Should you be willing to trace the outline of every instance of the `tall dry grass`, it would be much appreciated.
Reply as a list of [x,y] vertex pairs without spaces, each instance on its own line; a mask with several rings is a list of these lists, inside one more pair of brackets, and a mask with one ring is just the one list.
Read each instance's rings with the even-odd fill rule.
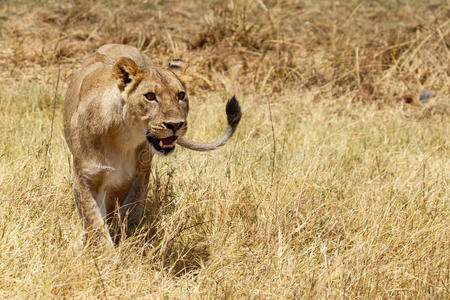
[[[0,2],[0,298],[322,298],[449,298],[449,154],[448,6],[445,2],[411,1],[256,1],[204,2],[192,0],[183,3],[165,2],[154,4],[137,1]],[[66,81],[83,56],[107,42],[127,43],[140,47],[162,64],[172,57],[181,57],[190,62],[192,102],[189,136],[197,140],[210,140],[225,127],[224,100],[235,92],[242,104],[244,116],[232,142],[219,152],[201,154],[179,149],[171,157],[155,159],[149,189],[147,217],[139,233],[123,241],[116,249],[96,257],[87,249],[78,251],[72,246],[82,231],[72,196],[70,156],[62,136],[62,104]],[[62,76],[57,96],[54,135],[50,141],[54,90],[59,58]],[[426,106],[416,99],[422,89],[434,89],[435,95]]]
[[384,102],[401,101],[413,102],[422,89],[433,89],[440,94],[449,95],[449,7],[446,1],[354,1],[301,1],[289,0],[267,1],[185,1],[181,3],[141,1],[79,1],[37,1],[5,2],[0,9],[1,36],[0,49],[3,72],[2,81],[9,81],[9,77],[25,77],[29,79],[53,81],[55,71],[44,75],[33,71],[36,66],[52,69],[60,57],[66,80],[80,59],[107,42],[132,44],[145,51],[159,63],[167,63],[170,57],[181,57],[191,63],[192,91],[228,89],[238,83],[246,88],[247,93],[272,94],[287,89],[315,92],[318,98],[334,98],[345,97],[365,101],[379,100]]

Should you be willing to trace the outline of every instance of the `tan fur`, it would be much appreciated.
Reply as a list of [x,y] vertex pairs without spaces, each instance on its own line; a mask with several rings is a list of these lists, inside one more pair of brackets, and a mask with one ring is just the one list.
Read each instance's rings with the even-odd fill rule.
[[[186,120],[189,108],[187,94],[183,100],[178,99],[179,92],[186,92],[184,85],[175,73],[184,71],[178,59],[171,70],[155,66],[148,56],[131,46],[110,44],[103,46],[83,62],[81,68],[75,72],[67,90],[64,109],[64,132],[66,140],[73,157],[74,172],[73,177],[75,201],[86,233],[94,243],[109,246],[113,245],[111,235],[117,233],[109,226],[116,216],[128,228],[132,228],[139,223],[143,215],[143,204],[146,196],[152,157],[158,151],[146,136],[151,136],[158,141],[169,138],[169,144],[175,135],[184,147],[201,151],[213,150],[223,145],[232,135],[240,119],[240,107],[235,98],[227,104],[228,127],[224,134],[214,143],[200,144],[184,139],[187,128]],[[151,101],[146,97],[150,93],[155,93],[157,101]],[[180,125],[172,128],[170,124]]]
[[[181,74],[187,69],[179,59],[167,69],[155,66],[148,56],[131,46],[110,44],[103,46],[83,62],[81,67],[74,74],[67,90],[64,108],[64,134],[73,158],[73,181],[75,201],[86,233],[94,243],[109,246],[113,244],[111,236],[118,232],[111,229],[112,220],[118,219],[129,229],[137,225],[143,217],[143,204],[146,196],[151,162],[154,153],[161,152],[168,153],[173,149],[174,137],[185,147],[200,151],[209,151],[222,146],[230,139],[240,119],[241,114],[239,104],[234,97],[227,103],[227,114],[229,126],[223,135],[213,143],[199,144],[182,138],[188,128],[186,120],[189,108],[187,95],[180,101],[179,92],[186,92],[183,82],[174,73]],[[156,102],[149,98],[150,92],[156,96]]]
[[[142,216],[143,204],[146,195],[152,154],[150,145],[145,138],[148,130],[160,139],[173,135],[173,131],[163,126],[163,122],[186,122],[189,102],[177,100],[177,93],[185,90],[183,84],[171,71],[153,65],[150,59],[133,47],[122,45],[106,45],[97,50],[95,54],[84,61],[81,67],[74,75],[67,91],[64,112],[64,130],[66,141],[73,156],[74,170],[74,190],[76,203],[86,231],[92,235],[96,242],[111,244],[111,238],[107,227],[108,217],[114,214],[117,204],[121,219],[128,218],[129,225],[138,223]],[[157,96],[158,102],[149,102],[143,95],[153,91]],[[177,136],[183,136],[187,129],[186,125],[176,131]]]

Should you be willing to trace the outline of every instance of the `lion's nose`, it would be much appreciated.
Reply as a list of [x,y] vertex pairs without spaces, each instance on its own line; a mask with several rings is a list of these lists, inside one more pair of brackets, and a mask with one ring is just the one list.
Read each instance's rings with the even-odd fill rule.
[[175,132],[179,129],[184,125],[184,122],[163,122],[163,125],[167,128],[173,130]]

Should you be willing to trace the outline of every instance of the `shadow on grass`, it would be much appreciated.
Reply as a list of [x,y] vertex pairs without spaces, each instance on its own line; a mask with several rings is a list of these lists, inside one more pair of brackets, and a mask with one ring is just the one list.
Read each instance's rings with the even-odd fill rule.
[[206,240],[207,228],[205,227],[209,222],[204,220],[204,216],[196,209],[192,209],[184,203],[177,202],[177,196],[174,190],[174,170],[171,170],[164,174],[157,171],[153,171],[146,200],[144,217],[141,223],[134,231],[131,237],[136,237],[138,243],[144,248],[143,255],[151,258],[154,263],[161,266],[165,270],[177,276],[183,275],[199,268],[208,260],[210,255]]

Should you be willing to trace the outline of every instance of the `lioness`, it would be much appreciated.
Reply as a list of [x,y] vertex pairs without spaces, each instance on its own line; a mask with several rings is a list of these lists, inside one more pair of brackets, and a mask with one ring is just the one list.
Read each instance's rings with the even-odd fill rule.
[[135,226],[143,218],[143,207],[147,192],[151,161],[154,154],[159,153],[166,155],[174,151],[176,143],[187,148],[200,151],[214,150],[225,144],[232,136],[241,118],[240,105],[234,97],[227,102],[226,109],[228,126],[224,134],[215,143],[199,144],[183,138],[187,130],[188,98],[185,85],[179,77],[183,67],[180,61],[169,64],[169,68],[162,68],[154,65],[149,57],[135,48],[127,45],[108,44],[103,46],[83,62],[81,67],[74,74],[67,90],[64,107],[64,135],[73,157],[73,179],[74,195],[78,211],[82,220],[85,234],[96,244],[113,245],[110,217],[115,214],[130,227]]

